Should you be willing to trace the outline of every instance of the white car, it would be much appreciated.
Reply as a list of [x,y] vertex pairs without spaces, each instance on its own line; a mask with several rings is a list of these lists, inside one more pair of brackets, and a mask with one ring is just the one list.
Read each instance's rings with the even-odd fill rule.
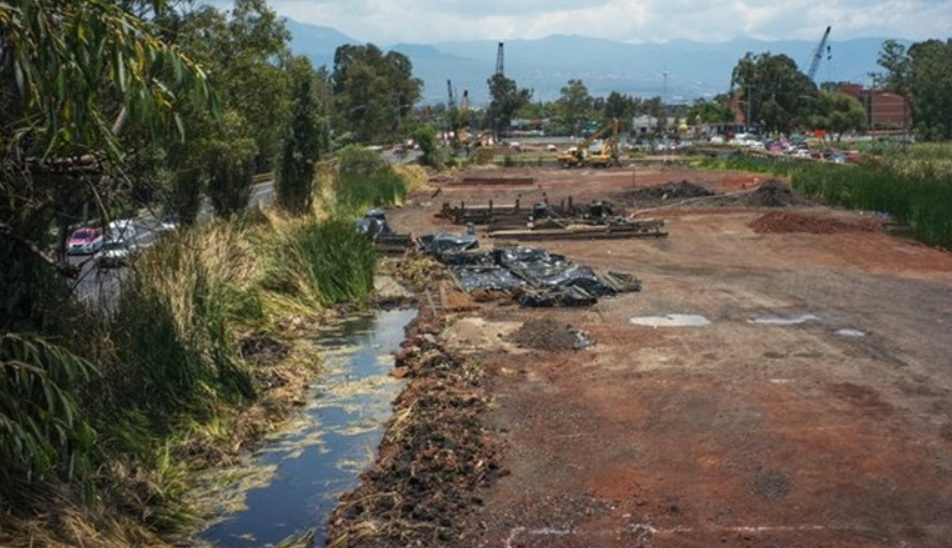
[[104,243],[102,249],[96,257],[97,263],[100,267],[118,267],[128,265],[134,253],[136,248],[135,244],[128,244],[125,240],[109,240]]

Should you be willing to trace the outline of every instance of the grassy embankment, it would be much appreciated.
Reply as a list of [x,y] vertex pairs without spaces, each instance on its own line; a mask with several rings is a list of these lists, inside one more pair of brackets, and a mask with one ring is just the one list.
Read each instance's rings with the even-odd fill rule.
[[887,213],[900,225],[907,227],[911,236],[924,243],[952,250],[952,144],[917,144],[904,149],[894,149],[866,155],[862,161],[856,164],[841,165],[808,161],[749,156],[735,156],[724,158],[703,160],[697,163],[698,167],[749,171],[789,177],[794,190],[802,194],[818,198],[832,205],[853,209]]
[[[319,175],[315,211],[302,217],[286,217],[275,211],[255,211],[229,221],[217,221],[174,234],[139,255],[112,315],[95,315],[68,301],[47,303],[63,318],[54,334],[1,334],[0,339],[0,546],[159,546],[193,517],[184,502],[190,468],[227,462],[289,412],[290,406],[273,388],[301,389],[319,358],[288,336],[290,331],[309,332],[322,308],[343,303],[366,306],[371,296],[376,257],[366,239],[354,233],[351,221],[367,207],[400,203],[416,174],[382,165],[377,155],[346,149],[333,166],[326,164]],[[280,352],[264,362],[248,355],[248,341],[265,341]]]

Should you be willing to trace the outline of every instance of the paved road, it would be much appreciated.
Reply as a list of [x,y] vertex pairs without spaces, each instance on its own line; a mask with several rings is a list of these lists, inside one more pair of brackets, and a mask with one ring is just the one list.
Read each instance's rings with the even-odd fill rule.
[[[81,273],[75,284],[76,295],[81,301],[97,307],[102,310],[113,310],[123,282],[127,277],[127,268],[98,268],[94,255],[70,255],[69,260],[70,264],[81,266]],[[165,232],[160,221],[150,211],[135,219],[136,233],[135,243],[139,249],[145,248],[153,243]],[[274,180],[270,180],[253,185],[250,200],[250,206],[269,207],[273,201]],[[410,150],[401,154],[395,153],[391,150],[382,151],[383,158],[391,164],[406,164],[418,161],[422,154],[419,150]],[[210,201],[205,197],[198,215],[199,222],[203,222],[213,217],[213,209]]]

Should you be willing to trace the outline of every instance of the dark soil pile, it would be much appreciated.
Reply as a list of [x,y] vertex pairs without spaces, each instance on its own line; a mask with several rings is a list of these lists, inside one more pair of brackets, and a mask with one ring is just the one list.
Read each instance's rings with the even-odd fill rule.
[[620,198],[627,200],[639,200],[652,201],[684,199],[713,196],[715,193],[699,185],[684,180],[679,182],[672,182],[654,186],[639,189],[625,193]]
[[394,415],[389,423],[376,460],[372,467],[361,475],[357,489],[343,496],[330,517],[327,530],[327,545],[338,547],[370,547],[445,546],[458,536],[459,517],[481,501],[475,492],[501,475],[497,443],[480,425],[480,416],[487,411],[488,396],[482,384],[483,369],[473,365],[462,363],[446,353],[430,332],[410,338],[398,355],[395,373],[413,379],[394,403]]
[[870,218],[860,219],[843,219],[798,213],[779,212],[768,212],[748,225],[758,233],[798,233],[829,234],[849,232],[872,232],[880,230],[881,222],[877,219]]
[[775,180],[771,180],[763,183],[754,191],[742,197],[741,202],[745,205],[756,207],[785,207],[801,203],[790,187],[782,182]]
[[518,330],[508,337],[509,341],[521,347],[525,348],[558,352],[578,349],[578,340],[571,327],[547,318],[528,321]]

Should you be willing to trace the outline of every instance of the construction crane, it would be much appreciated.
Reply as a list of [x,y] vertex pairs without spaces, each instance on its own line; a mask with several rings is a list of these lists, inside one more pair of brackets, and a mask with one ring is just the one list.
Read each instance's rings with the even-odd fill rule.
[[[607,167],[620,164],[617,142],[619,123],[617,119],[613,119],[610,123],[601,128],[575,147],[558,156],[557,161],[561,166],[566,168],[586,166],[599,167]],[[604,140],[598,152],[591,153],[588,148],[598,139],[610,131],[612,132],[611,137]]]
[[454,93],[451,80],[448,79],[447,81],[448,99],[447,109],[453,109],[456,107],[456,103]]
[[824,51],[826,51],[828,62],[831,57],[831,49],[828,43],[829,37],[831,30],[831,26],[828,26],[814,54],[806,74],[811,81],[815,81],[815,77],[820,64],[823,58]]
[[495,73],[499,75],[504,75],[504,43],[499,41],[497,49],[496,69]]

